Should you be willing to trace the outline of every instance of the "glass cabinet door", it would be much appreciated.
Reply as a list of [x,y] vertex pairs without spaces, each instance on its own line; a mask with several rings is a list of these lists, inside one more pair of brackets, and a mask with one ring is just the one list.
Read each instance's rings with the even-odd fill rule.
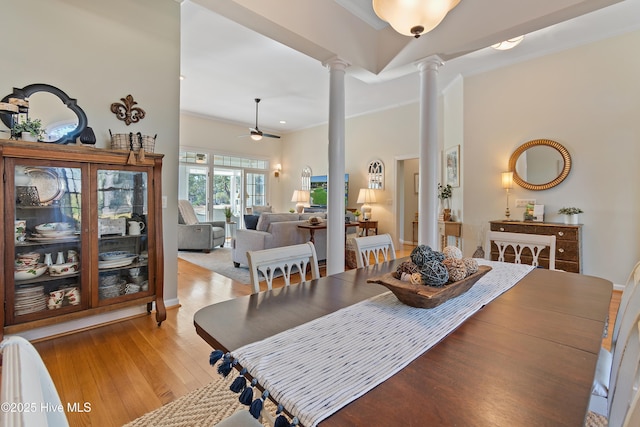
[[146,170],[122,170],[114,169],[97,169],[98,276],[97,305],[107,304],[126,299],[131,295],[139,296],[149,292],[148,246],[147,221],[148,215],[149,179]]
[[83,249],[81,236],[82,224],[82,169],[78,167],[44,166],[17,160],[8,163],[8,169],[13,172],[13,190],[15,195],[14,222],[12,231],[7,230],[13,234],[13,287],[7,290],[7,296],[13,295],[13,307],[7,309],[8,321],[16,323],[78,310],[87,307],[87,290],[83,288],[81,278]]

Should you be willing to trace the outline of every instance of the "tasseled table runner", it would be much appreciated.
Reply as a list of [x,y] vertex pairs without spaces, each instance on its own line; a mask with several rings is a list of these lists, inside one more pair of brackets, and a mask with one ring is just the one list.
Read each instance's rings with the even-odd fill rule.
[[479,264],[490,265],[493,269],[464,294],[432,309],[415,308],[402,304],[390,291],[260,341],[242,347],[230,353],[270,394],[305,426],[312,427],[393,375],[440,341],[482,307],[509,289],[534,268],[532,266],[479,260]]

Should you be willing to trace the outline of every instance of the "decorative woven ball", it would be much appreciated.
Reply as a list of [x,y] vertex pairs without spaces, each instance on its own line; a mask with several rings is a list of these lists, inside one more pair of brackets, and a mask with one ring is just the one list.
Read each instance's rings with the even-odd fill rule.
[[451,282],[462,280],[467,276],[467,269],[465,264],[462,259],[454,258],[446,258],[443,262],[447,269],[449,274],[449,278]]
[[462,259],[462,253],[460,249],[458,247],[454,246],[448,246],[443,249],[444,256],[445,254],[445,259],[448,258]]
[[419,267],[422,267],[425,263],[433,258],[432,252],[433,253],[432,249],[428,246],[424,245],[417,245],[412,251],[410,255],[411,260]]
[[433,258],[433,260],[440,262],[440,263],[446,258],[444,252],[434,251],[432,252]]
[[423,282],[422,275],[419,273],[413,273],[412,275],[411,273],[410,280],[411,284],[417,285],[421,285],[425,284]]
[[420,245],[414,248],[410,256],[412,261],[419,267],[421,267],[428,261],[434,260],[440,262],[445,258],[443,253],[432,250],[430,246],[424,245]]
[[473,274],[477,272],[479,268],[477,261],[473,258],[463,258],[463,263],[464,261],[467,271],[467,275],[469,275]]
[[444,286],[448,282],[449,278],[449,274],[447,268],[439,261],[432,260],[426,262],[421,268],[420,274],[424,283],[429,286],[438,287]]
[[419,272],[419,268],[414,262],[410,261],[405,261],[398,266],[396,271],[400,276],[402,273],[406,273],[411,274]]

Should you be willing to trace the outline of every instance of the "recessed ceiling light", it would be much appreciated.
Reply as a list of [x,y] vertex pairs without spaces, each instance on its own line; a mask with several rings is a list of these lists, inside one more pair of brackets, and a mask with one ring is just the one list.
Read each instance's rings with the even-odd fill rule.
[[520,44],[523,40],[524,39],[524,35],[517,37],[492,45],[491,47],[497,50],[508,50],[513,48]]
[[184,75],[180,75],[179,78],[181,81],[185,79],[185,76]]
[[279,123],[282,124],[286,124],[286,121],[284,120],[280,120]]

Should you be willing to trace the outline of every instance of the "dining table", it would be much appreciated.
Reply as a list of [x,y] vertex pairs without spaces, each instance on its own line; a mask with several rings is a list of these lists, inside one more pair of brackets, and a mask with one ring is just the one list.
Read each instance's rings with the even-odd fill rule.
[[[356,398],[319,421],[319,426],[383,426],[392,425],[415,426],[583,426],[586,416],[599,352],[607,325],[612,286],[610,281],[598,277],[532,267],[512,285],[440,337],[436,343],[372,388],[357,394]],[[234,352],[342,312],[372,299],[384,297],[390,292],[385,286],[367,281],[395,271],[406,257],[363,268],[350,270],[298,284],[249,295],[206,306],[194,314],[196,332],[217,351]],[[505,263],[489,262],[495,268]],[[297,414],[285,405],[292,416]],[[385,327],[373,322],[379,330]]]

